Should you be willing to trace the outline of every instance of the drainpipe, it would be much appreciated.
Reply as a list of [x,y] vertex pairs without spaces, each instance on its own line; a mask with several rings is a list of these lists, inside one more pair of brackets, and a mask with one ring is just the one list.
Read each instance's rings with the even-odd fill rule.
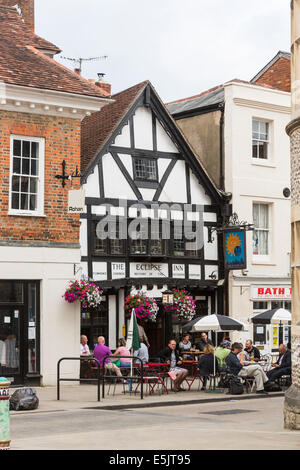
[[220,123],[219,124],[220,129],[219,133],[220,143],[220,153],[219,157],[220,177],[219,183],[220,189],[224,191],[225,189],[225,185],[224,164],[224,154],[223,156],[224,150],[224,121],[225,103],[223,102],[219,104],[219,107],[221,111]]

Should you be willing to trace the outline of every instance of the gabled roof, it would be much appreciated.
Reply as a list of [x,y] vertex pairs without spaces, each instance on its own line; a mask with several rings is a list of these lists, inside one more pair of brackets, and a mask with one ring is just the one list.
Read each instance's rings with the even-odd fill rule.
[[116,94],[111,97],[113,102],[90,116],[85,117],[82,123],[82,129],[81,134],[82,146],[81,169],[84,172],[93,162],[93,161],[114,132],[118,127],[126,114],[136,100],[144,90],[149,81],[145,81],[121,92]]
[[[0,81],[9,84],[57,91],[96,97],[106,97],[102,91],[97,87],[49,57],[42,53],[42,51],[53,51],[54,45],[36,35],[27,28],[17,11],[13,8],[0,6]],[[59,52],[59,48],[55,49]]]
[[171,102],[166,104],[168,111],[173,115],[186,112],[200,108],[209,107],[217,105],[224,102],[224,85],[219,85],[211,89],[205,91],[197,95]]
[[291,59],[291,55],[289,52],[279,51],[271,60],[271,61],[266,64],[251,80],[252,83],[256,82],[259,78],[261,78],[263,74],[269,70],[278,60],[282,58],[286,59],[290,61]]
[[166,130],[188,163],[191,169],[213,199],[219,201],[223,198],[201,163],[197,159],[196,154],[155,90],[150,81],[144,81],[130,88],[112,96],[114,102],[104,107],[99,111],[90,116],[85,117],[82,123],[82,133],[81,170],[83,174],[83,181],[92,172],[100,157],[108,151],[108,147],[114,142],[115,138],[127,122],[129,118],[134,112],[136,107],[143,104],[148,107],[151,107],[157,118]]
[[13,42],[17,44],[21,43],[25,43],[34,47],[38,49],[52,52],[55,54],[62,52],[57,46],[35,34],[27,27],[15,8],[6,7],[0,5],[0,24],[1,38],[9,39]]

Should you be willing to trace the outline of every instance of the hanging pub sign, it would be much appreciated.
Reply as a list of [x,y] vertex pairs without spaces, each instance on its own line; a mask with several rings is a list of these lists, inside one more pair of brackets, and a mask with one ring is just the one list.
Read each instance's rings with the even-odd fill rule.
[[246,235],[245,230],[233,229],[228,229],[223,232],[225,267],[225,269],[230,270],[238,270],[246,268]]

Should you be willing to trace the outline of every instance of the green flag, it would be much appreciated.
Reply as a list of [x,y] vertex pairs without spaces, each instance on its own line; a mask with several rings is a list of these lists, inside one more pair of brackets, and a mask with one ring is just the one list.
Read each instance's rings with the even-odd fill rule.
[[131,349],[136,350],[140,349],[140,344],[138,328],[136,317],[134,308],[132,310],[128,331],[127,340],[126,344],[126,348],[130,350]]

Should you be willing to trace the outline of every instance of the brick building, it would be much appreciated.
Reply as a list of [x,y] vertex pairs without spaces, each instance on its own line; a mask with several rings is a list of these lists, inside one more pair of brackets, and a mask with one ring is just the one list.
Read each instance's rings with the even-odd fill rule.
[[[81,120],[87,115],[99,110],[110,101],[108,93],[57,63],[53,58],[60,51],[58,47],[34,34],[34,1],[14,1],[0,0],[0,228],[0,373],[18,384],[29,382],[55,384],[57,360],[61,357],[78,355],[79,348],[80,326],[79,306],[66,304],[61,297],[69,281],[74,278],[80,258],[79,231],[80,222],[79,215],[68,213],[68,193],[70,181],[63,188],[62,181],[54,176],[62,174],[62,164],[64,160],[67,174],[75,173],[76,167],[80,168],[80,156]],[[80,187],[79,179],[73,179],[73,190]],[[74,365],[70,365],[66,372],[74,376]]]

